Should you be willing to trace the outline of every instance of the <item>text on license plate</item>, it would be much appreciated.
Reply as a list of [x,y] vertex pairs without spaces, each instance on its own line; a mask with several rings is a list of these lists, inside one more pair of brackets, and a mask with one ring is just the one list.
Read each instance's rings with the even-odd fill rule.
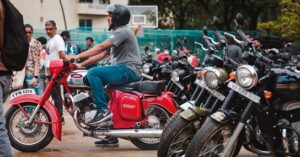
[[231,89],[240,94],[256,103],[260,103],[260,97],[250,92],[249,92],[241,87],[235,83],[233,82],[229,82],[227,86]]
[[35,89],[22,89],[17,91],[16,91],[12,93],[11,92],[10,98],[15,98],[15,97],[27,94],[34,94],[35,95],[36,94],[34,90]]
[[211,89],[210,88],[206,86],[205,82],[202,80],[196,79],[195,83],[201,87],[206,89],[207,90],[217,98],[222,101],[226,100],[225,99],[225,96],[219,92],[215,90]]

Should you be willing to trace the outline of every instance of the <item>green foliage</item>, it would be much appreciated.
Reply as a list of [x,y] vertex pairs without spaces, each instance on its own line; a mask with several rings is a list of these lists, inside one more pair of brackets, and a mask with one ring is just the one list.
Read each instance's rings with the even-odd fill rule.
[[208,26],[211,23],[213,16],[219,17],[225,30],[232,30],[231,28],[232,22],[235,17],[236,13],[240,12],[243,14],[246,21],[246,27],[251,30],[256,30],[258,19],[265,21],[276,18],[278,5],[278,0],[212,0],[149,0],[129,0],[129,5],[158,5],[159,23],[159,28],[180,29],[201,29],[204,25]]
[[280,17],[276,20],[272,21],[259,23],[258,26],[259,30],[266,32],[264,33],[279,35],[286,37],[292,40],[300,41],[300,1],[298,0],[281,0],[280,3],[281,13]]

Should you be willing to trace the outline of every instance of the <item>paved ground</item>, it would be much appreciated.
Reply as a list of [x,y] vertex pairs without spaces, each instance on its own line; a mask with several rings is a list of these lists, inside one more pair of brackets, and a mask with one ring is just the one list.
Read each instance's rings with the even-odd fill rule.
[[[27,153],[16,151],[18,150],[13,150],[14,157],[71,157],[69,156],[76,157],[134,157],[143,157],[141,156],[150,157],[156,157],[156,151],[144,151],[137,148],[127,140],[120,140],[120,147],[114,148],[99,148],[94,146],[94,142],[96,139],[91,138],[87,137],[83,137],[81,132],[77,129],[72,120],[70,116],[65,113],[66,124],[63,127],[63,131],[62,142],[55,139],[44,149],[38,152],[31,153]],[[254,157],[255,155],[249,153],[244,150],[243,149],[239,156],[240,157]],[[5,105],[6,110],[8,105]]]

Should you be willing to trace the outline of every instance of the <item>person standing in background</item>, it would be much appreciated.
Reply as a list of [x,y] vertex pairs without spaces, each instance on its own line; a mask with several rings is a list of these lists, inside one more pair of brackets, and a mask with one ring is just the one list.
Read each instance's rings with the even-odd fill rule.
[[66,49],[65,47],[65,51],[66,55],[76,55],[80,53],[80,50],[77,44],[71,40],[71,39],[69,31],[64,31],[60,34],[63,39],[65,43]]
[[[91,37],[86,37],[85,41],[86,45],[87,48],[83,51],[86,51],[92,48],[93,46],[94,48],[94,39]],[[85,69],[89,70],[90,69],[94,67],[97,67],[98,65],[99,64],[96,63],[92,64],[85,66]],[[79,63],[82,63],[87,60],[85,59],[80,59]]]
[[[65,46],[64,40],[63,40],[61,36],[57,34],[57,29],[55,21],[51,20],[50,20],[45,23],[45,29],[46,33],[49,37],[50,38],[47,44],[46,49],[47,54],[45,59],[46,63],[49,62],[54,59],[66,59]],[[51,95],[51,96],[54,101],[54,103],[58,110],[60,114],[62,122],[62,124],[64,123],[63,112],[63,105],[62,107],[63,100],[62,100],[60,84],[56,84],[53,89]],[[51,77],[48,73],[47,76],[48,82]]]
[[42,45],[42,49],[40,53],[40,76],[39,87],[39,91],[40,95],[42,95],[45,89],[46,85],[45,81],[46,81],[45,67],[46,63],[45,64],[46,50],[47,39],[46,38],[42,36],[42,37],[37,38],[37,39]]
[[85,41],[87,49],[85,51],[93,47],[94,45],[94,39],[91,37],[86,37]]
[[40,70],[40,53],[42,49],[42,47],[41,43],[32,37],[33,32],[33,28],[30,24],[26,24],[24,25],[27,39],[30,45],[28,52],[28,56],[25,68],[25,75],[24,88],[34,88],[36,94],[39,94],[38,81]]

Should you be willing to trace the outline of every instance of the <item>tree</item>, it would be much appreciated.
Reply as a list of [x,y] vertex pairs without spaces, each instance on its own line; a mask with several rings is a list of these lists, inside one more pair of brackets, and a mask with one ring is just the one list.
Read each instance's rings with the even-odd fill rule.
[[[193,0],[151,0],[153,1],[145,0],[129,0],[129,5],[157,5],[159,14],[159,28],[172,28],[170,22],[174,21],[176,29],[201,29],[205,25],[209,25],[211,21],[213,16],[218,16],[221,20],[226,31],[231,29],[232,22],[235,17],[236,13],[241,12],[244,16],[248,24],[248,29],[255,30],[257,26],[259,19],[267,20],[274,17],[272,16],[277,14],[275,9],[278,4],[278,0],[262,0],[258,1],[254,0]],[[272,9],[275,12],[271,12]]]
[[281,0],[280,3],[281,13],[280,17],[276,20],[272,21],[259,23],[258,28],[266,33],[278,35],[289,38],[289,39],[294,40],[300,41],[300,1],[298,0]]

